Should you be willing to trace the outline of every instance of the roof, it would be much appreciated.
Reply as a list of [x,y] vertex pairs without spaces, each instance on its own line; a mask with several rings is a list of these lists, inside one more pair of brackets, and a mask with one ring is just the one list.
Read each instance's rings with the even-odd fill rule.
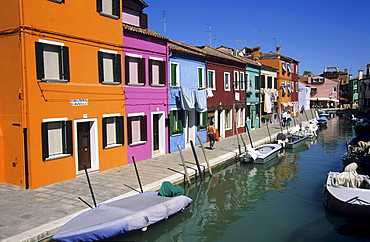
[[129,31],[139,33],[145,35],[154,37],[165,40],[167,40],[169,39],[151,30],[146,28],[142,28],[130,25],[124,23],[122,24],[125,31]]
[[186,53],[202,56],[203,56],[207,55],[200,49],[194,46],[192,46],[176,41],[169,39],[170,47],[171,50],[174,50]]
[[280,54],[276,52],[270,52],[266,53],[262,52],[260,54],[260,59],[270,59],[279,58],[283,60],[284,61],[295,62],[299,63],[300,62],[294,59]]

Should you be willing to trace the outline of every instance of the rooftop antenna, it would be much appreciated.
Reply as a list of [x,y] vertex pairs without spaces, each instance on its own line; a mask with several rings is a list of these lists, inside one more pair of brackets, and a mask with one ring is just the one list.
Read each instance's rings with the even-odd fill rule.
[[260,37],[261,30],[257,29],[252,30],[254,31],[258,31],[259,33],[259,46],[261,46],[261,35]]
[[212,29],[210,24],[205,23],[203,24],[209,26],[209,30],[205,30],[205,32],[209,32],[210,34],[210,39],[209,46],[212,46]]
[[277,39],[277,38],[271,38],[275,40],[275,50],[277,45],[276,43]]
[[216,47],[217,45],[216,44],[216,40],[218,40],[216,36],[215,34],[213,39],[214,41]]
[[164,24],[164,35],[166,38],[167,24],[169,22],[171,21],[167,21],[165,15],[165,11],[163,11],[163,20],[161,20]]

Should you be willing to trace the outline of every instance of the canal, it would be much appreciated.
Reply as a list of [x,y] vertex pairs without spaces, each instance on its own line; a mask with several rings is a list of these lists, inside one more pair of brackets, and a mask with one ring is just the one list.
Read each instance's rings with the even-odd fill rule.
[[345,143],[354,137],[355,133],[350,123],[336,117],[331,119],[326,129],[321,130],[317,138],[312,140],[306,145],[294,150],[285,150],[280,153],[278,158],[264,165],[250,164],[232,162],[227,166],[214,172],[212,177],[207,176],[204,182],[198,181],[186,190],[187,195],[194,200],[190,208],[185,212],[172,217],[168,220],[148,228],[146,232],[135,233],[130,236],[121,236],[120,241],[362,241],[369,240],[370,233],[369,228],[370,222],[345,219],[326,212],[325,206],[326,196],[322,193],[326,177],[327,171],[341,171],[343,167],[339,158],[345,151]]

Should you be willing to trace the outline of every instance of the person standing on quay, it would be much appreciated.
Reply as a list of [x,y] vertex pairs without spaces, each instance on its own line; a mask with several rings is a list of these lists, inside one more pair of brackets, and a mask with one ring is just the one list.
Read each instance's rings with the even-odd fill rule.
[[215,129],[213,125],[215,123],[211,122],[210,121],[210,125],[208,127],[208,137],[210,141],[210,149],[214,149],[213,148],[215,141]]

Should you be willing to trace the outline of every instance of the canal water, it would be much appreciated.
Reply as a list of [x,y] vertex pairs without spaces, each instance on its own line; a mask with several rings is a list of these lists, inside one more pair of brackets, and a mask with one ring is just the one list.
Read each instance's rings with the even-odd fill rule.
[[322,193],[326,177],[328,171],[341,171],[343,167],[340,158],[345,151],[345,143],[355,136],[352,125],[347,121],[334,117],[329,122],[327,128],[320,131],[317,138],[299,148],[292,150],[285,150],[280,153],[278,158],[263,165],[232,162],[227,166],[214,172],[212,177],[207,176],[204,182],[198,181],[185,191],[194,201],[186,212],[174,216],[165,221],[151,227],[145,232],[140,232],[120,237],[120,241],[370,241],[370,221],[364,221],[350,220],[336,216],[326,211],[325,207],[326,195]]

